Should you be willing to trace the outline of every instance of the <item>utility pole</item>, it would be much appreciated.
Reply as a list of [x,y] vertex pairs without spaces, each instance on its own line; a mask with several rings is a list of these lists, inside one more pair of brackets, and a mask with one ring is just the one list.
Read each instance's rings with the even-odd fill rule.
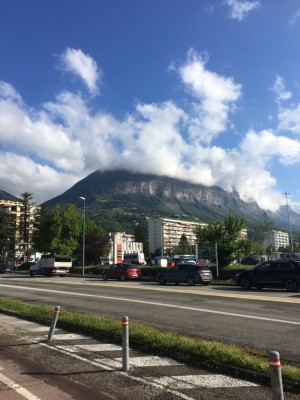
[[288,200],[288,196],[291,194],[289,193],[285,192],[283,193],[286,199],[287,214],[289,229],[290,235],[290,239],[292,253],[294,251],[293,242],[291,226],[290,222],[289,211]]

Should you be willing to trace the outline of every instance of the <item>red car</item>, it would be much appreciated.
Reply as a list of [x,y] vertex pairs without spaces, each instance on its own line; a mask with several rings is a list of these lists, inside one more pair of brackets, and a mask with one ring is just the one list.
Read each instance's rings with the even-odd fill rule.
[[103,270],[102,275],[103,280],[114,279],[124,281],[128,279],[138,279],[138,281],[141,277],[141,272],[140,268],[136,265],[132,264],[120,263],[119,264],[115,264],[113,265],[109,268]]

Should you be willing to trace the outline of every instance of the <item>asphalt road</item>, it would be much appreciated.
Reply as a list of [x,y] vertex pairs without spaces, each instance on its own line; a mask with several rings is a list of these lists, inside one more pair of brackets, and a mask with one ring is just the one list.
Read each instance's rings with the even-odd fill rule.
[[19,300],[28,301],[33,304],[59,305],[65,309],[99,315],[106,315],[121,319],[126,314],[132,321],[145,323],[165,330],[174,332],[184,335],[238,344],[262,350],[264,352],[271,350],[279,351],[282,359],[292,361],[300,364],[300,347],[299,336],[300,320],[299,315],[300,293],[289,293],[284,290],[271,289],[243,291],[236,287],[216,286],[205,287],[201,286],[189,287],[185,285],[172,285],[160,286],[154,282],[125,282],[109,281],[105,282],[98,278],[81,277],[51,278],[10,275],[0,275],[0,282],[1,296]]

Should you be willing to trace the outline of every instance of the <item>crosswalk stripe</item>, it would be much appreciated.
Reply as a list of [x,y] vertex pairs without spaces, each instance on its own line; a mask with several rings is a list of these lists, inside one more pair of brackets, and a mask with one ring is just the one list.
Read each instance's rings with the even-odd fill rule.
[[[144,357],[130,357],[129,360],[129,365],[133,367],[149,367],[168,366],[185,365],[172,359],[166,357],[152,356],[146,356]],[[105,363],[113,367],[117,367],[121,365],[122,365],[122,358],[116,358],[112,359],[108,359]],[[97,359],[94,361],[102,361]]]
[[224,375],[216,374],[206,374],[204,375],[185,375],[165,377],[157,378],[159,377],[146,377],[144,378],[150,380],[172,389],[195,389],[196,387],[217,388],[245,387],[250,387],[259,386],[257,384],[243,380],[238,379],[229,377]]
[[110,351],[122,351],[122,347],[112,344],[89,344],[88,345],[84,345],[64,346],[60,346],[62,345],[57,346],[57,347],[66,351],[74,352],[78,352],[81,350],[85,350],[93,352]]

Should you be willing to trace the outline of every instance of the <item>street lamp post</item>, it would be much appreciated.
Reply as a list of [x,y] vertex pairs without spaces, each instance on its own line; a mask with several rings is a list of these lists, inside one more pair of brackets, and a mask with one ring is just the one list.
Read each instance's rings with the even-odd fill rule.
[[286,193],[286,192],[284,193],[286,200],[287,214],[289,229],[290,236],[291,248],[292,252],[294,251],[293,242],[291,226],[290,221],[289,212],[288,199],[287,201],[288,195],[291,193]]
[[83,200],[83,237],[82,248],[83,246],[82,255],[82,274],[84,277],[85,271],[85,237],[85,199],[86,201],[85,197],[79,197],[79,199]]

